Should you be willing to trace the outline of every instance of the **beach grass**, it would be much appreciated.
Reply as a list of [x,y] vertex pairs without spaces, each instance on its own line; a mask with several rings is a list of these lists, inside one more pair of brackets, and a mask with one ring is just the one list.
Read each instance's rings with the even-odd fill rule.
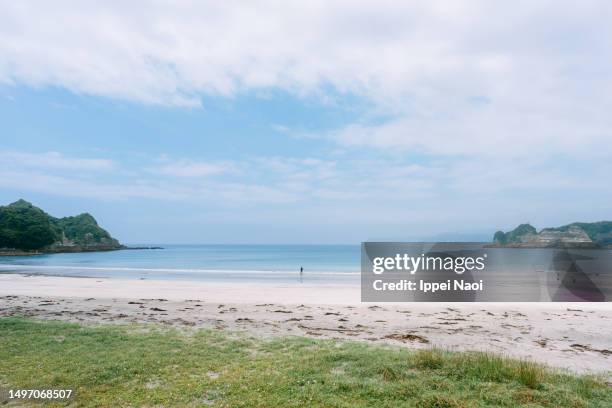
[[[231,407],[301,407],[305,406],[344,407],[481,407],[612,407],[612,389],[602,378],[572,375],[548,369],[538,364],[481,353],[456,353],[435,349],[415,351],[396,347],[370,345],[364,343],[294,337],[290,338],[256,339],[245,334],[215,330],[179,329],[156,325],[118,325],[88,326],[54,321],[41,321],[14,317],[0,319],[0,386],[6,389],[75,389],[75,397],[69,402],[45,402],[49,406],[120,407],[185,407],[208,406]],[[31,405],[43,404],[32,400]]]

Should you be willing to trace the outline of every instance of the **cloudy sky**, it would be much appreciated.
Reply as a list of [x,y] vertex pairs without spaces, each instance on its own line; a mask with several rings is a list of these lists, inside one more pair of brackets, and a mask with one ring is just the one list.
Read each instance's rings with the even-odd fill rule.
[[202,2],[180,1],[129,2],[4,2],[0,6],[0,197],[2,204],[24,197],[57,217],[88,211],[122,241],[130,243],[354,243],[371,239],[480,239],[528,220],[538,228],[574,222],[612,219],[610,179],[612,172],[612,4],[604,1],[445,1],[400,2],[310,1]]

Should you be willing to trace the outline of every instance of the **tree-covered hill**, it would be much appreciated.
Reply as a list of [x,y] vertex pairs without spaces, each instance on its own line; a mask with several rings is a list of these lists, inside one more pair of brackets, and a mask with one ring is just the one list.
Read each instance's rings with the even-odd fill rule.
[[494,242],[496,242],[503,245],[504,244],[519,242],[523,236],[531,234],[537,234],[537,230],[529,224],[521,224],[513,230],[508,232],[497,231],[494,236]]
[[20,200],[7,206],[0,206],[0,248],[11,248],[27,250],[39,249],[54,243],[61,238],[61,233],[53,218],[40,209],[23,200]]
[[80,245],[88,245],[98,243],[108,244],[117,243],[110,235],[107,231],[99,227],[94,217],[88,213],[84,213],[79,215],[66,217],[56,220],[56,224],[63,232],[65,238],[64,239]]
[[6,206],[0,206],[0,248],[24,250],[45,250],[61,252],[63,250],[101,250],[118,249],[122,247],[116,239],[112,238],[110,234],[98,225],[94,217],[87,213],[69,217],[61,218],[52,217],[39,208],[24,200],[19,200]]

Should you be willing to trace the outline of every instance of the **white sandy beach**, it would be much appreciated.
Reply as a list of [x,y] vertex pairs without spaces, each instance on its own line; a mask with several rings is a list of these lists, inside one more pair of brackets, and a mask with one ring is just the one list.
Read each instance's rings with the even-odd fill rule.
[[349,285],[213,283],[197,282],[54,277],[11,274],[2,274],[0,278],[0,316],[23,315],[37,318],[92,323],[138,323],[151,322],[182,326],[245,331],[256,336],[273,336],[294,335],[387,343],[418,348],[435,346],[455,350],[474,350],[495,352],[519,358],[526,358],[578,372],[612,372],[612,303],[392,303],[370,304],[360,303],[359,285]]

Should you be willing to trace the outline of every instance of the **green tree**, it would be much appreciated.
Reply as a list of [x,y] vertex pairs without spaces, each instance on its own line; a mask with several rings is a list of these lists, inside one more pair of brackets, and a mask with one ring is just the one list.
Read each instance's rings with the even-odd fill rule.
[[33,250],[42,248],[51,244],[58,240],[59,236],[59,230],[54,224],[52,217],[30,203],[23,200],[20,200],[7,206],[0,206],[0,247],[13,248],[25,250]]

